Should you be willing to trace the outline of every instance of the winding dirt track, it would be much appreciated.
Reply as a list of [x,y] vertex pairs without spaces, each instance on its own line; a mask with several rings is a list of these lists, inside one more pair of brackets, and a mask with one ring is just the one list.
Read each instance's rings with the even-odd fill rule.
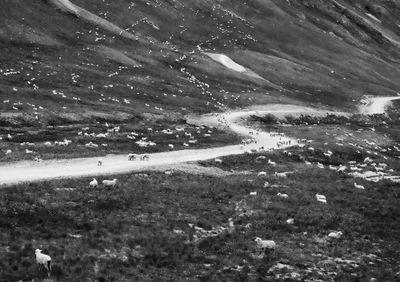
[[[283,145],[279,147],[282,148],[295,145],[296,141],[286,137],[274,136],[267,132],[257,132],[252,129],[241,124],[241,119],[254,115],[265,115],[270,113],[281,115],[301,113],[317,115],[324,115],[328,112],[309,108],[291,105],[270,105],[261,107],[254,107],[250,110],[244,111],[235,111],[218,114],[211,114],[193,118],[192,122],[196,124],[202,124],[223,127],[247,138],[251,138],[255,142],[245,145],[233,145],[204,149],[191,149],[158,153],[149,154],[150,158],[148,161],[127,161],[127,154],[119,155],[109,155],[102,157],[103,165],[97,166],[98,157],[54,160],[47,160],[39,163],[32,161],[26,161],[4,164],[0,165],[0,185],[8,185],[23,182],[31,182],[49,179],[60,178],[81,177],[131,172],[157,166],[167,166],[173,164],[205,160],[228,155],[235,155],[242,154],[246,151],[262,147],[266,150],[276,148],[279,141],[291,141],[289,145]],[[387,100],[378,100],[377,104],[387,103]],[[347,114],[343,113],[334,112],[337,114]],[[397,99],[399,97],[391,97]]]
[[[196,121],[201,123],[216,126],[220,126],[221,122],[218,120],[222,115],[227,124],[230,124],[229,129],[248,138],[252,138],[255,142],[243,146],[239,145],[234,145],[205,149],[190,149],[149,154],[150,158],[148,161],[128,161],[127,154],[119,155],[108,155],[101,158],[103,162],[103,166],[97,166],[98,157],[54,160],[47,160],[39,163],[32,161],[26,161],[11,163],[0,165],[0,185],[8,185],[23,182],[30,182],[57,178],[80,177],[132,172],[155,166],[167,166],[171,164],[205,160],[228,155],[232,155],[243,154],[246,150],[257,149],[262,146],[266,149],[277,148],[277,143],[281,137],[277,136],[272,136],[268,133],[264,132],[257,134],[250,134],[251,129],[238,123],[240,119],[253,115],[260,115],[278,112],[292,113],[305,112],[309,113],[318,111],[307,108],[288,105],[279,105],[268,110],[255,110],[232,112],[222,114],[218,117],[214,114],[203,116]],[[295,144],[295,140],[291,140],[291,145]],[[289,140],[288,138],[282,137],[282,140]]]

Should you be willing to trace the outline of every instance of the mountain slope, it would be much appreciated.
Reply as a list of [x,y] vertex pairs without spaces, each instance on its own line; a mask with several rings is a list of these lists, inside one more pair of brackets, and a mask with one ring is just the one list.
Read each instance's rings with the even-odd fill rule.
[[[310,103],[341,107],[354,107],[357,99],[364,95],[395,95],[400,85],[399,77],[400,5],[393,1],[342,1],[294,0],[242,1],[233,0],[209,1],[158,0],[135,1],[54,0],[38,1],[4,0],[0,13],[0,46],[2,54],[0,77],[0,93],[2,118],[10,118],[27,113],[36,118],[35,124],[46,124],[48,116],[73,113],[81,118],[115,112],[136,115],[147,112],[163,115],[167,112],[204,112],[226,107],[233,107],[272,102]],[[253,74],[248,74],[230,69],[209,57],[204,52],[223,54]]]

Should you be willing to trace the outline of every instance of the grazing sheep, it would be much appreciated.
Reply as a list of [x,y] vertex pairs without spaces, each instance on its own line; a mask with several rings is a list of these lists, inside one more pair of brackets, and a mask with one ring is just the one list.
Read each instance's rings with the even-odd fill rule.
[[325,196],[320,194],[316,194],[316,197],[317,201],[321,202],[326,204],[327,202],[326,198]]
[[292,225],[294,224],[294,218],[290,218],[286,220],[286,223]]
[[324,167],[324,165],[318,162],[317,163],[317,167],[323,169]]
[[115,187],[117,183],[117,179],[112,179],[114,180],[103,180],[103,182],[102,182],[104,186],[109,187]]
[[276,243],[272,240],[262,240],[262,239],[258,237],[253,240],[257,243],[257,247],[262,251],[264,252],[268,250],[275,250],[276,248]]
[[344,172],[347,168],[347,166],[341,165],[340,166],[337,170],[339,172]]
[[267,175],[268,174],[264,171],[260,172],[256,175],[259,177],[266,177]]
[[172,144],[168,144],[169,149],[172,150],[174,149],[174,145]]
[[311,165],[312,163],[308,161],[305,161],[306,166],[307,165]]
[[44,267],[47,271],[48,272],[48,276],[50,276],[51,268],[51,257],[47,255],[41,253],[42,251],[43,250],[37,249],[35,250],[36,260],[37,264],[39,268],[40,269]]
[[9,149],[4,153],[7,155],[11,154],[12,152],[13,151]]
[[275,166],[276,164],[276,162],[274,162],[269,159],[268,162],[269,165]]
[[256,162],[260,162],[266,159],[266,156],[259,156],[256,158]]
[[364,159],[365,164],[366,163],[372,163],[373,161],[371,158],[367,157]]
[[96,188],[98,185],[98,183],[96,179],[94,177],[92,181],[90,181],[89,186],[89,187],[94,188]]
[[354,187],[358,189],[364,189],[366,188],[362,185],[360,185],[354,182]]
[[328,237],[338,239],[344,234],[340,231],[336,231],[334,232],[330,232],[328,235]]
[[257,192],[255,190],[254,192],[250,192],[250,196],[256,196],[257,194]]
[[280,173],[276,172],[275,171],[274,176],[282,178],[287,178],[289,173],[290,172],[282,172]]
[[266,181],[263,186],[263,188],[268,188],[270,185],[268,181]]
[[284,199],[288,199],[289,197],[287,194],[283,193],[277,193],[277,196],[283,198]]
[[216,164],[222,164],[223,161],[221,159],[217,158],[215,158],[214,161]]
[[34,152],[31,150],[25,149],[25,153],[27,154],[31,154]]

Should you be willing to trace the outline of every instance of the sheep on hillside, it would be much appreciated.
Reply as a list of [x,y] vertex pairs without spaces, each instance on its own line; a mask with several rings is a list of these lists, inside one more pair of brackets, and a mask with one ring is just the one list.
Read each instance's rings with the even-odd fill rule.
[[92,181],[90,181],[89,186],[91,188],[96,188],[98,185],[98,183],[96,179],[94,177]]
[[354,187],[358,189],[364,189],[366,188],[362,185],[360,185],[354,182]]
[[112,179],[114,180],[103,180],[102,182],[104,186],[109,187],[115,187],[117,183],[117,179]]
[[48,276],[50,276],[51,268],[51,257],[47,255],[41,253],[42,251],[43,250],[37,249],[35,250],[36,260],[37,264],[39,268],[40,269],[44,267],[47,271],[48,272]]
[[266,252],[268,250],[275,250],[276,248],[276,243],[272,240],[262,240],[262,239],[258,237],[253,240],[257,243],[257,247],[258,247],[260,251]]

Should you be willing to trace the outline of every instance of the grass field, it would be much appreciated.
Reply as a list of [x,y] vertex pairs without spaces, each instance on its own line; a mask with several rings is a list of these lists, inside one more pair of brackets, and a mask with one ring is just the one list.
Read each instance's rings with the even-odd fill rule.
[[[0,281],[41,281],[47,274],[38,271],[34,261],[34,249],[39,248],[52,256],[54,265],[50,281],[272,281],[395,281],[400,279],[400,213],[398,184],[386,179],[374,183],[329,169],[329,165],[346,164],[350,161],[362,162],[367,155],[377,163],[385,162],[394,174],[400,174],[399,160],[388,153],[370,154],[343,141],[347,146],[324,145],[332,136],[323,135],[329,128],[320,121],[320,126],[313,127],[313,136],[325,136],[326,140],[317,140],[303,147],[294,147],[287,150],[226,157],[217,165],[212,161],[198,162],[199,166],[214,167],[227,171],[226,175],[202,175],[179,171],[147,171],[117,176],[119,183],[117,188],[88,188],[89,178],[57,180],[12,186],[2,189],[0,197]],[[274,240],[277,244],[277,250],[261,255],[254,241],[255,237]],[[348,135],[347,127],[357,132],[362,123],[350,121],[341,135]],[[379,148],[391,148],[394,135],[388,136]],[[326,195],[327,204],[319,203],[315,198],[316,193]],[[344,235],[338,239],[326,236],[333,231],[341,231]],[[275,177],[274,172],[294,172],[286,178]],[[375,131],[386,130],[379,116],[381,126],[375,125]],[[330,159],[322,154],[328,150],[333,150]],[[276,193],[287,193],[288,199],[280,198]],[[361,190],[354,187],[354,181],[366,188]],[[277,162],[276,166],[267,165],[267,159]],[[259,171],[265,171],[267,176],[257,177]],[[285,223],[288,218],[294,218],[294,224]],[[316,167],[317,162],[323,163],[324,169]],[[308,165],[303,161],[311,161],[313,165]],[[297,129],[303,134],[301,124]],[[263,155],[265,160],[256,159]],[[312,145],[314,150],[307,149]]]

